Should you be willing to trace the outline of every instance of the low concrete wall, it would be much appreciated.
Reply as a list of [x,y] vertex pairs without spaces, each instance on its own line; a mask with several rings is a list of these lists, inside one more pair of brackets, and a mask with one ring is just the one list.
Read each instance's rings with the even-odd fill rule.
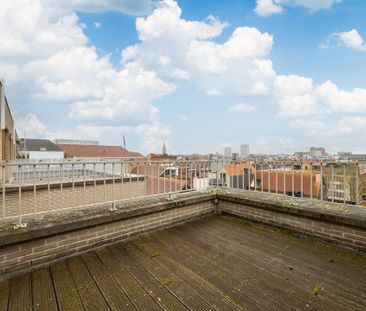
[[133,200],[117,204],[117,210],[112,212],[107,209],[111,205],[100,206],[96,208],[87,208],[75,211],[63,211],[46,215],[41,218],[26,219],[29,227],[15,230],[11,225],[0,227],[0,278],[5,277],[10,273],[23,271],[102,246],[120,241],[158,229],[168,227],[214,213],[226,213],[242,217],[252,221],[291,231],[340,245],[349,249],[361,251],[366,253],[366,209],[358,207],[306,199],[292,198],[280,195],[250,192],[241,190],[235,191],[231,189],[208,192],[193,192],[182,195],[175,195],[171,200],[161,197],[154,197]]
[[4,276],[8,273],[32,268],[51,261],[73,255],[98,247],[124,240],[154,230],[195,219],[204,215],[214,213],[214,196],[210,194],[196,194],[171,201],[164,199],[151,199],[147,201],[140,200],[123,206],[117,206],[118,211],[110,212],[106,209],[95,214],[85,216],[82,212],[66,217],[61,215],[55,218],[50,222],[46,219],[29,224],[28,228],[0,232],[0,274]]
[[217,193],[218,205],[218,212],[222,212],[242,217],[248,220],[295,232],[304,235],[319,239],[351,249],[366,252],[366,209],[362,207],[331,203],[332,202],[314,200],[294,198],[278,195],[264,193],[260,193],[237,191],[230,189],[230,191],[220,191]]

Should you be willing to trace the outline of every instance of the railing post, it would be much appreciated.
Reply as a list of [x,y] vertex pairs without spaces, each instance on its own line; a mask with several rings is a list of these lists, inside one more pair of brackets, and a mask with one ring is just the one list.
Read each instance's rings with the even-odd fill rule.
[[19,189],[18,198],[18,224],[16,224],[14,225],[14,229],[17,229],[27,227],[27,223],[23,223],[22,218],[22,210],[21,212],[22,204],[22,185],[21,174],[22,166],[20,165],[18,165],[18,191]]
[[334,198],[335,194],[334,189],[334,168],[332,163],[331,165],[331,181],[332,197],[332,202],[334,202]]
[[323,190],[323,163],[320,163],[321,167],[320,176],[320,180],[321,178],[320,182],[321,186],[320,184],[320,188],[321,194],[320,192],[321,198],[320,198],[322,202],[324,198],[323,195],[324,197]]
[[7,218],[6,217],[6,171],[6,166],[4,165],[2,165],[2,211],[3,219]]
[[313,199],[313,165],[310,161],[310,198]]
[[359,171],[359,166],[357,162],[356,165],[356,186],[355,184],[356,189],[355,194],[356,192],[356,205],[359,205],[360,203],[360,194],[359,192],[360,188]]
[[[343,192],[344,194],[343,203],[346,204],[346,166],[347,165],[343,164]],[[351,186],[349,189],[350,196],[349,200],[352,201],[351,198]]]

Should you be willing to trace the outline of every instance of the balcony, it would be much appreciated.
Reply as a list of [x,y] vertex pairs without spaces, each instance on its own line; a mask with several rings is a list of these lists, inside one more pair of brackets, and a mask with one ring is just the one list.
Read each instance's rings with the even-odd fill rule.
[[[99,162],[80,162],[3,164],[2,211],[0,238],[0,306],[5,310],[36,310],[40,309],[61,310],[260,310],[360,310],[366,308],[366,209],[358,205],[333,202],[327,195],[328,189],[318,198],[303,191],[299,197],[291,194],[310,186],[305,184],[317,179],[303,178],[291,185],[291,179],[286,180],[286,187],[280,186],[281,172],[253,163],[241,173],[233,162],[233,173],[220,171],[224,164],[205,161],[165,163],[149,163],[142,161],[111,160]],[[257,182],[265,172],[272,187],[265,191],[265,185]],[[290,171],[290,176],[305,176],[304,172]],[[361,184],[361,174],[354,180]]]

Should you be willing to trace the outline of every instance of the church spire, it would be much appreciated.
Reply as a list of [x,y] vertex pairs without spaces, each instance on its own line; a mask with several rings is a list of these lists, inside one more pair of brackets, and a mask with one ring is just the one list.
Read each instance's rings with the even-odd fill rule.
[[164,141],[162,152],[163,155],[166,155],[167,153],[167,151],[166,146]]

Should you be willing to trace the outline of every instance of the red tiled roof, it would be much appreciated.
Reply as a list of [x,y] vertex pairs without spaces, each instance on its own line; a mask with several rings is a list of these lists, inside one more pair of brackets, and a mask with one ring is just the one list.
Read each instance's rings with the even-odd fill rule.
[[[301,179],[302,177],[303,182],[303,195],[307,197],[311,197],[311,178],[312,180],[312,188],[313,186],[312,195],[315,198],[320,198],[320,191],[321,187],[320,178],[319,174],[313,174],[311,177],[311,173],[303,172],[301,177],[301,173],[299,172],[294,172],[294,192],[301,192]],[[263,190],[265,191],[276,192],[276,171],[272,171],[264,170],[265,171],[258,170],[256,175],[256,179],[260,181],[260,183],[256,190],[261,190],[263,182]],[[277,171],[277,188],[279,193],[292,192],[292,172]],[[262,178],[262,171],[263,173],[263,181]]]
[[228,176],[232,176],[243,175],[244,168],[245,169],[250,169],[251,174],[254,174],[255,172],[255,167],[251,164],[245,163],[241,163],[243,164],[229,164],[223,165],[222,169],[226,172]]
[[82,145],[62,144],[57,145],[64,151],[67,157],[75,157],[84,158],[88,157],[93,158],[110,158],[131,157],[142,157],[142,155],[136,152],[132,152],[120,146],[114,146],[92,145]]

